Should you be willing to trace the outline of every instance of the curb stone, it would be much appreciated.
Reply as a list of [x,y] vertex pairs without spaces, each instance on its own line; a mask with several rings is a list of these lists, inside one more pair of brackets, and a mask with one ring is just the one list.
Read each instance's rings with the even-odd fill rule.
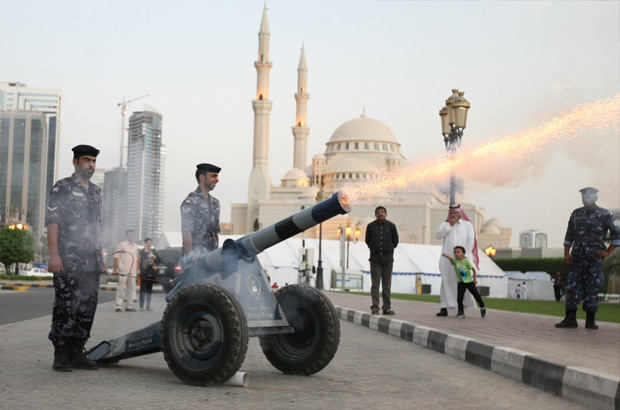
[[620,410],[620,379],[597,373],[591,369],[569,366],[549,360],[541,356],[503,346],[495,346],[482,341],[454,334],[449,334],[433,328],[422,326],[396,319],[374,316],[357,310],[335,306],[340,319],[405,340],[467,362],[544,391],[591,408]]

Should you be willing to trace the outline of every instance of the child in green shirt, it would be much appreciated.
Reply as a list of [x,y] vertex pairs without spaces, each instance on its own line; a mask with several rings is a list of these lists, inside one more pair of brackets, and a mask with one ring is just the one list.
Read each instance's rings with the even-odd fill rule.
[[445,253],[441,256],[448,258],[452,263],[458,278],[457,297],[458,311],[457,318],[465,318],[464,312],[463,301],[465,290],[469,290],[479,304],[482,318],[486,317],[486,308],[484,303],[476,288],[477,280],[477,270],[475,266],[472,262],[465,258],[465,248],[461,246],[456,246],[454,249],[455,259]]

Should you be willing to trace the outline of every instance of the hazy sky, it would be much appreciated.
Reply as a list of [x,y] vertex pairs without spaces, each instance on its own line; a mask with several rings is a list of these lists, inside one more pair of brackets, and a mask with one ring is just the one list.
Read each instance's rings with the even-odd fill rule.
[[[368,116],[384,122],[396,135],[410,163],[445,156],[438,113],[453,88],[465,89],[471,108],[463,145],[468,147],[533,128],[578,105],[612,97],[620,92],[620,3],[615,1],[502,1],[450,2],[349,0],[345,1],[271,1],[267,2],[271,32],[271,101],[270,174],[275,185],[292,166],[293,139],[291,128],[295,119],[295,94],[300,47],[304,42],[309,70],[308,164],[315,153],[322,152],[333,131],[344,122],[360,115],[364,106]],[[180,230],[179,204],[194,186],[195,163],[212,162],[224,167],[215,194],[222,202],[222,221],[230,221],[230,203],[246,202],[252,159],[253,112],[250,104],[256,88],[257,37],[264,1],[160,1],[108,1],[0,0],[0,80],[61,89],[63,94],[59,176],[72,173],[70,147],[85,142],[101,149],[98,166],[107,169],[119,165],[120,111],[116,103],[146,94],[150,96],[130,105],[129,111],[140,111],[145,103],[163,113],[163,139],[167,147],[166,170],[165,230]],[[570,211],[581,205],[578,189],[589,185],[600,188],[599,206],[620,208],[620,138],[617,119],[614,129],[585,133],[531,154],[536,167],[512,167],[509,162],[500,165],[501,171],[489,166],[489,180],[465,181],[465,196],[513,229],[513,246],[520,231],[532,228],[548,232],[551,247],[560,247]]]

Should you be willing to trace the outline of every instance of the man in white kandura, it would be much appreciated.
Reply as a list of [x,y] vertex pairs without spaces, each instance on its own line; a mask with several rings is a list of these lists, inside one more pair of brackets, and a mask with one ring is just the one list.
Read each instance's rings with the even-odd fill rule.
[[[459,204],[455,205],[450,205],[447,219],[441,224],[435,235],[437,239],[443,239],[442,254],[445,253],[454,258],[454,247],[461,246],[465,248],[466,252],[466,257],[472,261],[478,269],[479,262],[477,242],[473,226],[469,219]],[[440,298],[441,308],[436,316],[448,316],[447,308],[457,308],[457,288],[458,280],[453,266],[448,258],[440,258],[439,265],[441,276]],[[467,292],[464,301],[464,306],[475,306],[473,296]]]

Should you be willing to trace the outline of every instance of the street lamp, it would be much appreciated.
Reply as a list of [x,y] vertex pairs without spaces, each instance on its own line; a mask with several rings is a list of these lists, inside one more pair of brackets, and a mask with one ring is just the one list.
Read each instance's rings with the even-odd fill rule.
[[[467,118],[467,114],[471,104],[464,98],[464,92],[457,89],[452,89],[452,95],[446,101],[446,105],[439,112],[441,120],[442,133],[447,153],[450,160],[455,159],[456,153],[461,144],[464,129],[466,128]],[[455,205],[455,175],[454,168],[452,167],[450,179],[450,205]]]
[[339,244],[340,252],[340,263],[342,283],[341,282],[342,292],[345,292],[345,275],[346,271],[344,257],[345,259],[345,230],[341,225],[338,229]]
[[[318,261],[316,283],[316,288],[320,290],[324,289],[323,277],[322,256],[322,222],[319,225],[319,248]],[[317,203],[321,202],[327,198],[327,196],[324,191],[322,186],[317,194],[316,199]]]
[[490,245],[486,249],[485,247],[485,251],[486,255],[490,257],[491,258],[495,257],[497,250],[497,249]]
[[345,228],[346,239],[347,243],[347,251],[346,268],[349,269],[349,249],[350,243],[352,240],[352,236],[354,237],[353,242],[354,240],[354,244],[357,243],[361,232],[358,224],[353,232],[353,228],[349,225]]

